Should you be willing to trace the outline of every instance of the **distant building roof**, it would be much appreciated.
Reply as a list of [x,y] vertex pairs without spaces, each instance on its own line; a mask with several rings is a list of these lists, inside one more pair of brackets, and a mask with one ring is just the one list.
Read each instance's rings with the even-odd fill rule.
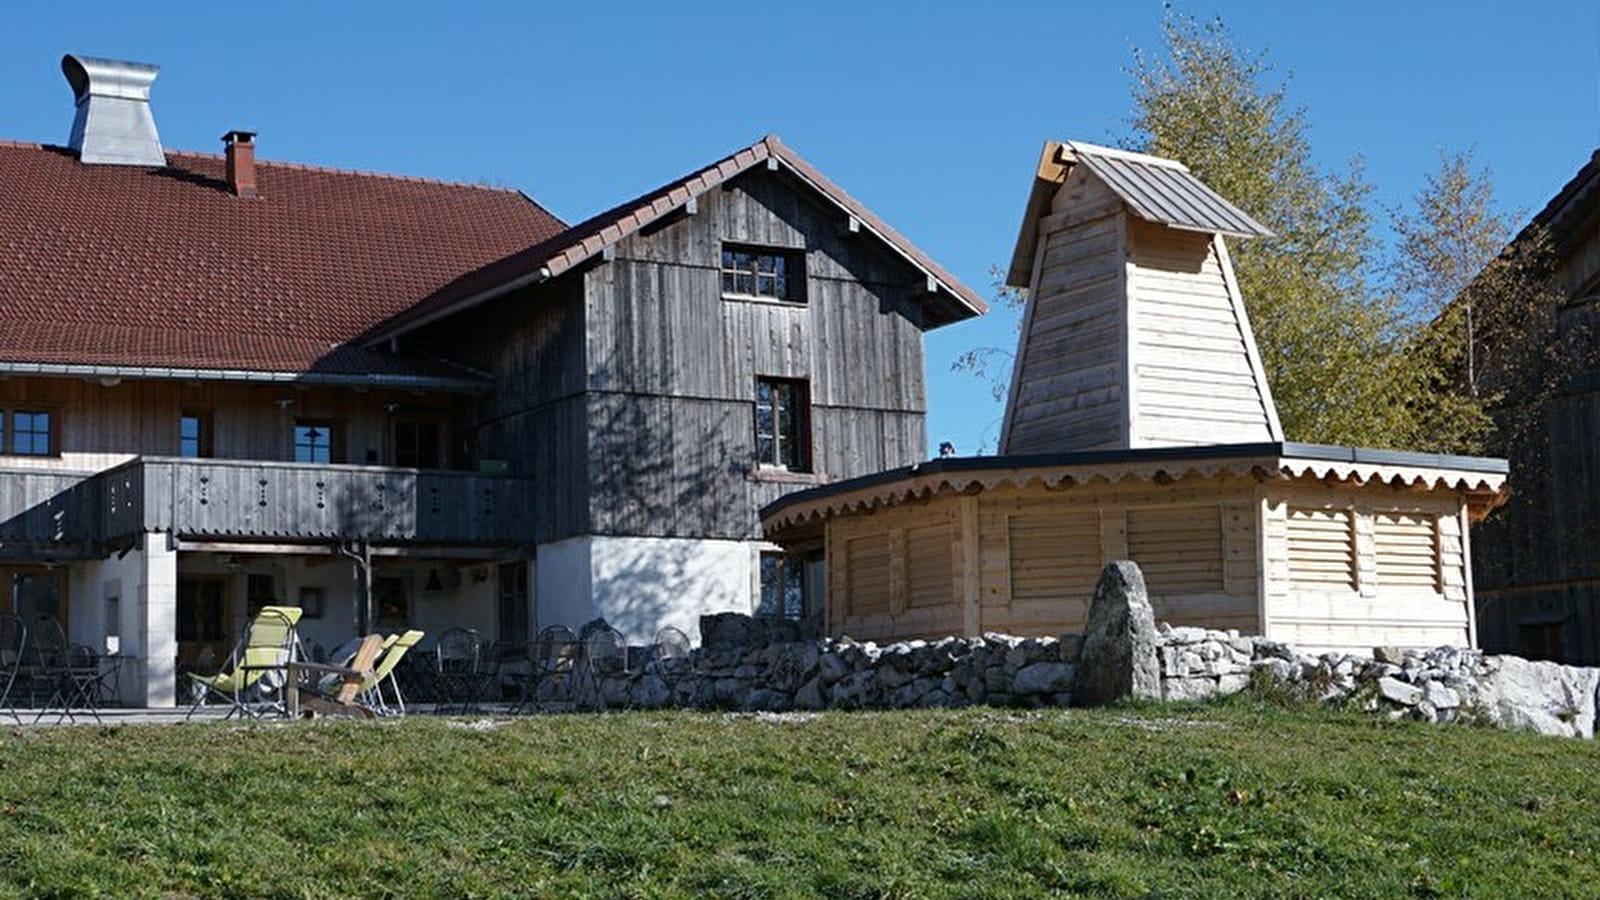
[[464,373],[423,361],[403,359],[352,343],[378,324],[413,306],[467,273],[566,230],[565,224],[522,194],[511,190],[270,162],[257,162],[260,199],[243,199],[230,192],[221,155],[168,152],[165,167],[84,165],[66,148],[0,141],[0,364],[39,364],[45,372],[72,366],[115,366],[181,370],[371,374],[443,378]]
[[940,299],[943,313],[934,320],[939,324],[987,312],[988,306],[980,297],[771,134],[706,167],[600,213],[546,240],[513,254],[446,287],[420,305],[403,313],[374,333],[372,341],[383,341],[520,287],[559,276],[644,227],[680,209],[704,193],[763,163],[788,170],[851,218],[860,229],[873,235],[929,279],[929,294]]

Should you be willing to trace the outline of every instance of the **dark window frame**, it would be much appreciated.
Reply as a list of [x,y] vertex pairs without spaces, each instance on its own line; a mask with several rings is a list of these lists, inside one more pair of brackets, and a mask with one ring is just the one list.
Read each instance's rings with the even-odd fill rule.
[[805,252],[799,249],[724,242],[721,247],[719,271],[721,291],[723,298],[803,305],[807,303]]
[[[341,437],[337,424],[331,419],[295,419],[292,427],[291,436],[292,461],[301,463],[332,464],[338,462],[341,456]],[[316,459],[316,451],[320,448],[325,449],[327,459]],[[325,444],[316,441],[316,433],[320,430],[326,438]],[[302,429],[306,429],[311,439],[310,443],[302,441]],[[308,458],[302,458],[302,448],[306,448]]]
[[760,552],[758,560],[758,590],[754,613],[757,617],[771,617],[804,622],[809,612],[805,570],[806,558],[800,554],[764,550]]
[[[390,426],[391,454],[392,464],[397,467],[423,469],[441,469],[446,467],[446,426],[436,419],[411,417],[393,419]],[[410,441],[402,441],[401,431],[402,427],[412,429],[416,432]],[[424,446],[423,432],[432,429],[431,449]]]
[[[812,471],[812,431],[809,383],[804,379],[758,376],[755,389],[754,434],[757,466],[762,470],[807,473]],[[762,426],[764,415],[772,422],[770,433]]]
[[[58,409],[52,405],[28,404],[0,408],[0,455],[39,458],[57,457],[61,456],[59,436],[60,418]],[[23,433],[30,437],[28,449],[20,449],[19,438]],[[42,432],[35,427],[37,416],[45,416],[45,426]],[[29,417],[27,431],[20,428],[22,417]],[[35,442],[42,436],[44,443],[43,451],[38,450]]]
[[[180,411],[178,433],[178,455],[183,458],[213,458],[215,454],[213,419],[211,411],[186,408]],[[192,439],[185,433],[187,424],[191,421],[195,422],[196,434]],[[194,447],[194,452],[188,452],[191,441]]]

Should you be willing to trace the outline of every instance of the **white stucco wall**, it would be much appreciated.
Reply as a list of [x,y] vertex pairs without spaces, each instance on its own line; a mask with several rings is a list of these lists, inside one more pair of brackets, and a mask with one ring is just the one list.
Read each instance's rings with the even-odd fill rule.
[[752,610],[753,568],[758,548],[750,542],[726,540],[592,536],[543,545],[538,549],[536,596],[539,627],[562,623],[575,628],[598,615],[604,618],[634,643],[650,643],[658,629],[669,624],[681,628],[695,641],[699,640],[698,619],[704,613]]

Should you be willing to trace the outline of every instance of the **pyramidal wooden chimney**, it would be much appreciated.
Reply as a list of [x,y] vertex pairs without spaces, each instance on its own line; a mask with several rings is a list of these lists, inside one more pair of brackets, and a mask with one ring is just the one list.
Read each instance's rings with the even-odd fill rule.
[[1177,161],[1076,142],[1046,143],[1006,281],[1029,292],[1000,443],[1002,455],[1282,441],[1283,435],[1223,238],[1271,236],[1268,230],[1207,187]]

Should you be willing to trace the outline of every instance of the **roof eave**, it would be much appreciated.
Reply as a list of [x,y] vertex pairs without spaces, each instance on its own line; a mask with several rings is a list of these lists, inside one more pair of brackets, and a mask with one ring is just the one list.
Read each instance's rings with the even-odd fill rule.
[[0,360],[0,375],[32,375],[36,376],[117,379],[283,383],[480,393],[492,386],[486,378],[413,375],[390,373],[344,373],[191,367],[123,365],[76,363],[12,361]]

